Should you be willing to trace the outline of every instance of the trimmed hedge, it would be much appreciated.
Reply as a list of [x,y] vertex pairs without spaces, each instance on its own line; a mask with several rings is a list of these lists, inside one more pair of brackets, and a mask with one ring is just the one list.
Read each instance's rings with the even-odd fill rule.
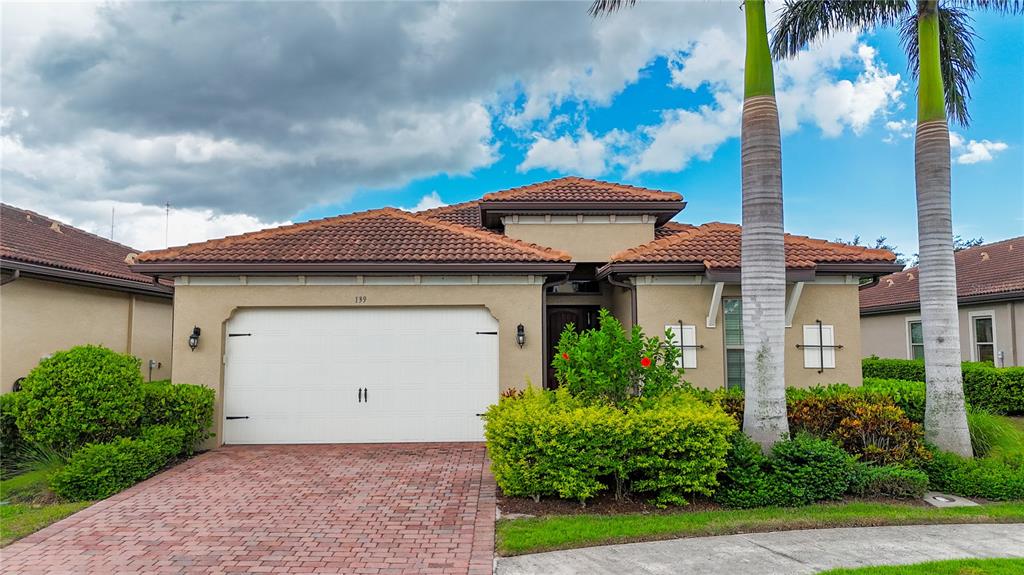
[[73,449],[88,443],[102,442],[132,433],[142,414],[142,378],[137,358],[97,346],[80,346],[61,352],[41,361],[22,382],[16,419],[19,430],[25,440],[60,449]]
[[929,478],[929,483],[932,489],[950,493],[965,497],[979,497],[991,500],[1024,500],[1024,461],[1008,462],[998,458],[966,459],[953,454],[936,451],[932,460],[924,466]]
[[925,472],[915,469],[909,469],[897,466],[876,466],[864,464],[857,464],[849,489],[850,494],[865,497],[876,497],[881,496],[902,499],[920,499],[927,490],[929,483],[929,477]]
[[[1024,367],[997,368],[985,362],[963,362],[962,367],[964,392],[967,403],[995,414],[1016,415],[1024,415]],[[925,382],[924,362],[920,360],[909,360],[871,357],[862,359],[862,373],[865,378],[875,378]]]
[[863,381],[862,392],[866,398],[872,399],[880,397],[886,397],[902,409],[909,419],[917,423],[923,423],[926,403],[926,395],[924,382],[893,379],[886,379],[865,377]]
[[807,434],[800,434],[792,440],[776,443],[769,457],[763,454],[760,447],[740,432],[733,436],[726,469],[721,476],[721,487],[715,495],[715,500],[728,507],[747,508],[769,506],[798,506],[825,500],[839,499],[849,488],[856,474],[855,459],[830,441],[815,438]]
[[485,431],[495,479],[505,495],[531,497],[554,496],[583,502],[608,489],[614,489],[617,496],[632,491],[653,493],[658,504],[682,504],[690,494],[710,495],[717,484],[716,476],[724,469],[729,439],[737,427],[734,421],[717,407],[705,405],[685,393],[670,393],[661,397],[637,401],[624,408],[598,403],[588,403],[574,397],[564,388],[551,392],[529,388],[519,397],[504,397],[485,414]]
[[143,384],[142,389],[143,412],[140,423],[144,427],[159,425],[174,425],[185,433],[185,452],[191,454],[199,443],[212,436],[210,430],[213,424],[214,404],[214,390],[207,387],[190,384],[172,384],[167,380]]
[[173,426],[154,426],[144,429],[139,438],[120,438],[107,443],[90,444],[75,453],[64,468],[53,475],[49,484],[56,495],[70,501],[83,501],[103,499],[127,488],[153,475],[165,466],[184,449],[186,432]]

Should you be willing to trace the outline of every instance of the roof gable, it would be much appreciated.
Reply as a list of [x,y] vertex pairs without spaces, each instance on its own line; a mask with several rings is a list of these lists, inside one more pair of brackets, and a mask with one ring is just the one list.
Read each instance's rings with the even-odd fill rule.
[[170,249],[143,253],[138,259],[140,264],[168,263],[240,263],[263,264],[286,263],[488,263],[564,262],[569,260],[569,255],[557,250],[511,239],[485,230],[432,219],[393,208],[385,208],[275,228]]
[[[954,258],[956,269],[957,295],[961,299],[980,299],[1018,293],[1024,297],[1024,236],[966,249],[956,252]],[[916,307],[919,303],[919,267],[914,267],[906,270],[881,277],[876,285],[860,290],[860,306],[862,311],[879,311],[891,308]]]
[[71,271],[106,278],[135,282],[152,286],[153,278],[132,271],[129,267],[137,252],[132,248],[93,234],[37,213],[0,203],[0,258],[6,261]]
[[[612,257],[612,263],[690,263],[703,265],[707,269],[729,270],[741,268],[741,226],[734,224],[713,222],[697,226],[673,223],[652,242],[620,252]],[[896,258],[890,251],[849,245],[785,233],[786,266],[790,269],[813,269],[823,263],[892,263]]]
[[681,194],[571,176],[486,194],[482,197],[482,202],[501,201],[568,202],[649,202],[653,201],[682,202]]

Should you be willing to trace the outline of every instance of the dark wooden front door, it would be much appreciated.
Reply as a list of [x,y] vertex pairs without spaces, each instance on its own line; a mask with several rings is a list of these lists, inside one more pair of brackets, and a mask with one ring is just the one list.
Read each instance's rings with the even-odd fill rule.
[[597,327],[598,321],[598,306],[582,306],[578,307],[549,307],[547,311],[547,342],[545,358],[547,367],[546,374],[546,387],[553,390],[559,385],[555,375],[555,369],[550,365],[557,352],[557,345],[562,333],[567,326],[572,324],[576,332],[579,332]]

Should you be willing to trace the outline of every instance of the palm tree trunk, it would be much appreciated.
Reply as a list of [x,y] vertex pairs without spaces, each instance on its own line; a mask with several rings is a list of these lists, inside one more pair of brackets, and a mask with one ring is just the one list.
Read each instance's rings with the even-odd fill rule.
[[785,309],[785,269],[781,163],[781,140],[763,0],[747,0],[744,4],[746,27],[745,95],[742,119],[742,245],[741,271],[745,373],[745,392],[744,431],[766,451],[779,440],[787,438],[789,433],[786,408],[784,371]]
[[915,165],[919,247],[919,286],[926,372],[926,402],[925,425],[927,439],[942,450],[970,457],[972,450],[967,422],[962,379],[955,269],[951,222],[950,139],[944,104],[944,91],[940,69],[939,26],[935,2],[930,2],[918,20],[920,67],[920,82],[918,96],[918,121],[915,144]]

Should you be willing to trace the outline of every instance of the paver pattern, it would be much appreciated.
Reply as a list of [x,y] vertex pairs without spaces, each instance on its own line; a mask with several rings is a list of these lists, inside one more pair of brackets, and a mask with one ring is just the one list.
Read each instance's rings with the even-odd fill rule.
[[297,445],[225,447],[208,452],[0,550],[0,564],[4,573],[204,573],[491,574],[493,565],[495,491],[483,444],[394,444],[386,445]]

